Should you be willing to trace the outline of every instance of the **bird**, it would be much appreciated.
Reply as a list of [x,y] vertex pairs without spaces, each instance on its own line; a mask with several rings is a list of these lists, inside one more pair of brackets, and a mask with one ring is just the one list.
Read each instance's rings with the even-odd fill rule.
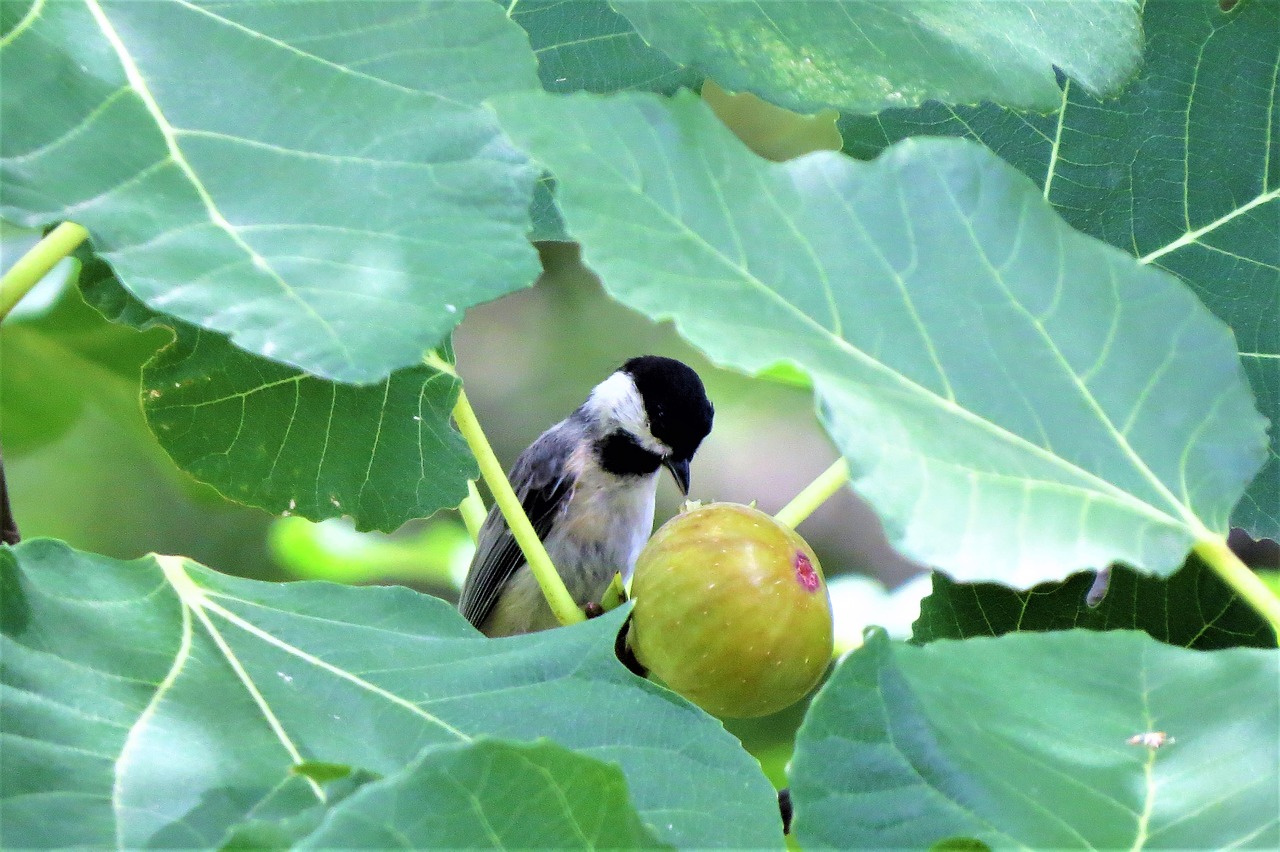
[[[597,603],[617,572],[628,581],[637,558],[652,531],[659,468],[669,470],[683,495],[689,494],[691,460],[712,427],[715,410],[696,371],[677,359],[645,354],[629,360],[592,389],[586,401],[569,416],[545,431],[517,458],[507,477],[575,603],[585,608]],[[477,548],[459,599],[459,612],[486,636],[497,637],[542,631],[559,625],[497,505],[490,510],[477,537]]]

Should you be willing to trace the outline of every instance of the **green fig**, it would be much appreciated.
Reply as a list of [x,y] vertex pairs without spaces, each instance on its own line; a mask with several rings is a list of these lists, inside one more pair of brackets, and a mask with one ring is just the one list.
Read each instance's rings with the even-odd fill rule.
[[833,632],[830,602],[818,559],[800,535],[759,510],[735,503],[713,503],[679,514],[656,532],[637,560],[632,585],[634,607],[629,640],[637,660],[679,694],[713,714],[724,717],[754,717],[778,711],[803,698],[820,679],[833,653]]

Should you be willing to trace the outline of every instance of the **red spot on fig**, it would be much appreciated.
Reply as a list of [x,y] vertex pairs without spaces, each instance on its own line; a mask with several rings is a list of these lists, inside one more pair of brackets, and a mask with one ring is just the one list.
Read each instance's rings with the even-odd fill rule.
[[820,585],[820,579],[810,560],[803,552],[797,551],[794,562],[797,581],[809,593],[816,592]]

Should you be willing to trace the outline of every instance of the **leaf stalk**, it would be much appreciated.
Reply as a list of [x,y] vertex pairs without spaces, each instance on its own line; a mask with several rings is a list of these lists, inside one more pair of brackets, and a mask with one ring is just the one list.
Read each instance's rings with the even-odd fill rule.
[[1244,600],[1268,621],[1280,642],[1280,600],[1251,569],[1247,567],[1229,547],[1223,538],[1214,537],[1200,540],[1194,544],[1193,551],[1202,559]]
[[790,528],[795,528],[845,485],[849,479],[849,471],[846,459],[840,458],[808,485],[774,516],[776,521]]
[[4,319],[28,292],[60,261],[71,254],[88,236],[88,231],[83,227],[72,222],[63,222],[57,226],[20,258],[0,279],[0,322]]
[[[572,598],[532,525],[483,431],[463,389],[459,388],[458,397],[453,410],[454,422],[477,460],[481,473],[555,616],[563,626],[585,621],[585,615]],[[457,376],[452,366],[433,352],[424,359],[429,366]]]
[[478,542],[480,530],[486,518],[487,512],[474,480],[468,480],[468,495],[458,507],[464,523],[469,534],[474,542]]

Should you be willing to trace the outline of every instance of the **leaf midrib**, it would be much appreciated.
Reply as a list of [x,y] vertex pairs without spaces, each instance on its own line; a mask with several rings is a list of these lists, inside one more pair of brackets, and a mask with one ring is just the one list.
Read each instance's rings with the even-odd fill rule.
[[[307,60],[319,63],[339,73],[361,79],[414,96],[426,96],[465,107],[468,105],[435,92],[429,92],[404,86],[381,77],[374,76],[330,60],[311,52],[303,50],[294,45],[245,26],[236,21],[215,13],[211,10],[194,5],[188,0],[169,0],[190,11],[202,15],[222,25],[234,29],[251,38],[260,40]],[[95,3],[99,0],[86,0]]]
[[[83,0],[119,61],[129,84],[151,116],[168,149],[171,160],[185,176],[204,207],[211,223],[226,233],[253,265],[279,286],[286,297],[314,320],[343,358],[347,367],[355,367],[357,360],[345,341],[335,328],[286,281],[274,267],[247,242],[223,215],[195,169],[185,157],[177,141],[178,130],[169,122],[128,49],[98,0]],[[184,6],[192,7],[180,0]]]
[[1189,231],[1158,249],[1138,258],[1141,263],[1148,264],[1166,255],[1186,246],[1198,243],[1200,238],[1212,232],[1238,217],[1266,203],[1280,198],[1280,187],[1261,193],[1251,200],[1213,221],[1197,229]]
[[[1263,145],[1263,166],[1261,178],[1262,191],[1258,195],[1209,223],[1198,228],[1188,227],[1183,234],[1154,250],[1137,258],[1146,265],[1181,248],[1198,243],[1201,237],[1211,233],[1244,213],[1280,197],[1280,186],[1267,191],[1266,187],[1270,172],[1272,114],[1276,104],[1276,94],[1280,84],[1280,54],[1278,54],[1264,124],[1266,136]],[[1055,176],[1062,133],[1070,105],[1069,96],[1071,79],[1067,78],[1062,90],[1062,102],[1057,112],[1056,136],[1051,140],[1050,156],[1046,168],[1043,191],[1046,201],[1050,201],[1051,188]],[[976,132],[955,110],[948,107],[948,111],[964,126],[974,140],[982,142],[982,135]],[[1187,97],[1186,112],[1189,114],[1195,99],[1194,87]],[[1201,59],[1208,40],[1222,28],[1214,27],[1201,45]],[[1186,159],[1184,150],[1184,176],[1182,188],[1185,196],[1190,183],[1185,170]],[[1191,146],[1189,132],[1184,141],[1186,150]],[[1194,70],[1198,74],[1201,63],[1198,59]],[[1025,121],[1020,113],[1013,114]],[[1146,14],[1143,8],[1139,14]],[[1039,133],[1043,133],[1029,124]]]
[[47,0],[35,0],[22,18],[14,27],[0,39],[0,48],[6,47],[28,28],[39,18]]
[[203,621],[207,621],[209,613],[215,614],[257,639],[309,664],[401,707],[439,727],[462,741],[470,741],[472,737],[408,700],[307,652],[255,625],[211,599],[215,594],[202,589],[186,572],[181,559],[170,557],[157,557],[158,560],[172,560],[160,563],[166,578],[177,594],[185,607],[189,607]]
[[[992,263],[967,218],[962,215],[959,203],[946,182],[940,179],[958,219],[962,222],[976,251],[1000,289],[1041,339],[1044,345],[1061,367],[1063,373],[1069,376],[1079,395],[1105,427],[1114,442],[1122,451],[1133,467],[1181,516],[1182,523],[1200,539],[1209,533],[1195,514],[1171,492],[1167,486],[1155,474],[1102,407],[1097,398],[1071,366],[1064,354],[1044,325],[1012,292],[999,269]],[[1108,264],[1112,285],[1115,290],[1115,270]],[[1136,414],[1140,405],[1136,405],[1132,416]],[[1144,391],[1149,392],[1150,384]]]
[[[1153,515],[1159,521],[1199,532],[1200,521],[1174,498],[1168,498],[1181,514],[1189,515],[1189,519],[1174,517],[1101,477],[957,404],[949,401],[898,372],[859,349],[842,337],[837,337],[813,318],[783,297],[747,269],[726,256],[685,223],[659,204],[656,199],[632,185],[625,175],[609,161],[601,161],[647,206],[676,229],[692,238],[723,265],[739,275],[743,281],[760,291],[817,332],[835,343],[837,349],[872,370],[891,379],[908,392],[926,399],[960,419],[972,422],[998,439],[1039,457],[1097,486],[1099,491],[1114,497],[1118,502],[1131,505],[1142,514]],[[1137,470],[1147,478],[1155,478],[1143,462]],[[1114,434],[1115,428],[1106,417],[1102,420]],[[1159,489],[1167,492],[1163,484],[1155,479]],[[565,212],[566,223],[571,220],[571,214]],[[827,370],[821,368],[820,375],[825,377]],[[1078,385],[1078,376],[1069,371]],[[787,170],[786,163],[776,167]]]
[[127,768],[127,758],[136,736],[143,731],[165,696],[177,681],[190,655],[193,633],[190,610],[178,598],[181,615],[181,632],[178,649],[169,669],[144,709],[130,727],[120,751],[114,763],[112,789],[110,800],[115,822],[116,849],[127,849],[124,834],[124,816],[122,798],[122,781]]

